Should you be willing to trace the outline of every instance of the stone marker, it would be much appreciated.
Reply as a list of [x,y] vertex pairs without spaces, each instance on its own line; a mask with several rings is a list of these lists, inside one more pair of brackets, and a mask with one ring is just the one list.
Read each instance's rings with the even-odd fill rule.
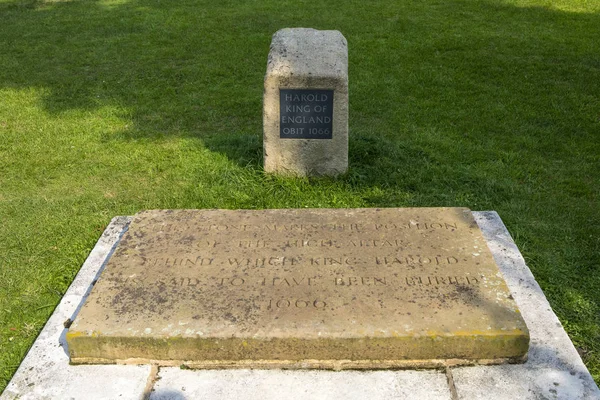
[[136,215],[66,336],[71,363],[155,362],[162,365],[186,365],[206,367],[378,368],[520,361],[527,355],[529,333],[470,211],[463,208],[416,208],[404,209],[174,210],[144,211]]
[[264,106],[263,113],[264,135],[264,171],[287,175],[307,176],[312,175],[337,175],[346,171],[348,167],[348,58],[346,38],[338,31],[322,31],[304,28],[287,28],[276,32],[273,37],[268,58],[268,64],[264,84]]

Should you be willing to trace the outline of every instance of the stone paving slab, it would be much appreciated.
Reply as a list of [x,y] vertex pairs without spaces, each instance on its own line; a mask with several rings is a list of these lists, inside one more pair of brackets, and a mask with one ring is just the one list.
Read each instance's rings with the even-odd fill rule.
[[374,371],[368,372],[348,371],[266,370],[183,370],[169,367],[160,369],[159,377],[150,396],[150,400],[181,400],[185,399],[228,400],[272,400],[279,399],[294,400],[337,399],[358,400],[411,399],[450,400],[451,396],[445,375],[436,371]]
[[501,270],[530,330],[532,340],[527,364],[453,368],[446,371],[342,371],[228,370],[184,370],[177,368],[162,368],[158,370],[149,366],[99,365],[70,366],[64,346],[66,329],[62,325],[67,318],[73,319],[114,245],[124,231],[129,219],[125,217],[116,217],[107,228],[64,297],[2,395],[0,400],[27,399],[191,399],[347,399],[490,399],[600,399],[600,392],[548,303],[496,212],[473,212],[475,217]]

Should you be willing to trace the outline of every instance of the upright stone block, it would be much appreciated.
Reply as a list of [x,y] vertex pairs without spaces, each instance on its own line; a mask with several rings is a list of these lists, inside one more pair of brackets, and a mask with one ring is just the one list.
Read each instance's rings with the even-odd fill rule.
[[346,172],[348,165],[348,56],[346,38],[338,31],[322,31],[305,28],[286,28],[275,33],[272,40],[264,84],[264,108],[263,112],[264,132],[264,171],[286,175],[308,176],[319,175],[336,175]]

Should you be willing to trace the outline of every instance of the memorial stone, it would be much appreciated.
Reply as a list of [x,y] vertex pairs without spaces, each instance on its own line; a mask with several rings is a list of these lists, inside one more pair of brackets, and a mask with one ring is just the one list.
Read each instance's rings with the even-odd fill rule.
[[202,367],[381,368],[518,361],[527,355],[529,332],[470,211],[463,208],[380,209],[198,210],[159,210],[137,213],[66,335],[71,363],[153,362],[164,365],[185,365]]
[[264,106],[263,113],[264,135],[263,142],[265,171],[285,175],[307,176],[312,175],[337,175],[346,171],[348,166],[348,64],[347,43],[340,31],[322,31],[304,28],[288,28],[277,31],[273,37],[268,58],[268,64],[264,84]]

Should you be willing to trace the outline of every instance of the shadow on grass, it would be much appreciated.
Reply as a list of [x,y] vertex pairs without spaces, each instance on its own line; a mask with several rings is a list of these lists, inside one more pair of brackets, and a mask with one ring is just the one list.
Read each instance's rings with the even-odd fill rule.
[[[565,88],[593,97],[597,85],[589,85],[589,73],[598,74],[600,63],[597,55],[584,49],[568,50],[573,43],[585,44],[584,40],[572,39],[574,25],[584,32],[600,25],[599,14],[575,14],[543,8],[518,8],[498,2],[449,1],[425,6],[382,4],[380,8],[365,10],[359,2],[316,5],[291,12],[287,3],[246,4],[234,2],[185,1],[174,4],[144,0],[123,2],[8,2],[1,6],[4,72],[0,73],[0,87],[44,89],[41,106],[46,112],[59,115],[72,110],[90,111],[105,108],[130,123],[125,131],[105,134],[103,140],[163,139],[175,136],[197,137],[210,149],[224,154],[241,166],[261,167],[262,82],[271,34],[281,27],[301,25],[341,29],[350,42],[351,132],[351,167],[364,184],[402,185],[414,173],[439,163],[458,164],[496,156],[499,148],[511,151],[532,150],[558,152],[563,147],[545,136],[548,128],[560,122],[548,109],[575,107],[574,102],[555,103]],[[449,181],[464,180],[456,167],[446,171]],[[388,165],[402,165],[405,174],[389,174]],[[319,12],[338,11],[340,16],[328,19]],[[566,126],[560,135],[581,134]],[[356,25],[358,16],[365,23]]]

